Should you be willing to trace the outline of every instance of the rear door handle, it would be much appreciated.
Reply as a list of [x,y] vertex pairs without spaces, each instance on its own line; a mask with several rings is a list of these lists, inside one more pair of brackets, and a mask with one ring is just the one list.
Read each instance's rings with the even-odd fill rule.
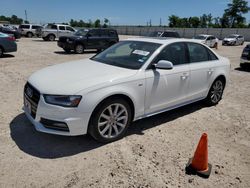
[[189,76],[189,74],[187,73],[183,73],[183,75],[181,77],[182,80],[186,80]]

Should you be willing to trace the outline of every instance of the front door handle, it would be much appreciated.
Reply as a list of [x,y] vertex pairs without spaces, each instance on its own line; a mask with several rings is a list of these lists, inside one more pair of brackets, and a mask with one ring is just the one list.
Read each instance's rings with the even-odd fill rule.
[[208,75],[213,75],[211,74],[215,71],[213,69],[209,69],[208,71]]

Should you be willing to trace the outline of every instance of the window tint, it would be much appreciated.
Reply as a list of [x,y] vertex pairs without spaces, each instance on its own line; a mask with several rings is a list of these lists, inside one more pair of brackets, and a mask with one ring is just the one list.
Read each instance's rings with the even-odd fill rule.
[[65,30],[65,26],[59,26],[59,30]]
[[207,49],[210,61],[211,60],[218,60],[217,56],[211,51],[212,50]]
[[117,33],[115,31],[111,30],[109,32],[109,36],[113,37],[117,37]]
[[190,59],[190,63],[198,62],[209,61],[209,58],[207,50],[205,47],[199,44],[193,43],[187,43],[188,48],[189,52]]
[[30,25],[20,25],[19,28],[25,29],[29,29],[30,27]]
[[40,28],[40,26],[32,25],[32,29],[36,29]]
[[106,36],[107,38],[108,34],[108,30],[100,30],[100,35],[102,36]]
[[74,32],[76,31],[72,28],[68,26],[66,26],[66,30],[73,32]]
[[95,37],[99,36],[99,30],[95,29],[94,30],[90,30],[88,34],[89,34],[90,37]]
[[176,32],[164,32],[162,35],[162,37],[168,37],[179,38],[179,34]]
[[211,40],[214,40],[216,38],[213,36],[211,36]]
[[171,44],[164,48],[157,57],[155,61],[154,59],[154,63],[156,63],[161,60],[166,60],[172,62],[174,66],[175,65],[183,64],[187,63],[186,53],[185,48],[185,44],[183,43],[173,43],[175,44]]

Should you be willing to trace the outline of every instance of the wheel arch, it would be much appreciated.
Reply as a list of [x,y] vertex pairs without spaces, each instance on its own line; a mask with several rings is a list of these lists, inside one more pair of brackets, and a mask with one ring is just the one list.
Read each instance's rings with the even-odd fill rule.
[[93,117],[93,116],[97,110],[105,101],[116,98],[122,99],[126,101],[129,105],[131,110],[132,117],[131,118],[133,122],[135,115],[135,106],[134,102],[129,95],[122,93],[118,93],[116,94],[112,94],[108,96],[105,97],[98,102],[97,103],[94,108],[92,112],[91,111],[91,115],[88,123],[88,130],[90,125],[91,120]]

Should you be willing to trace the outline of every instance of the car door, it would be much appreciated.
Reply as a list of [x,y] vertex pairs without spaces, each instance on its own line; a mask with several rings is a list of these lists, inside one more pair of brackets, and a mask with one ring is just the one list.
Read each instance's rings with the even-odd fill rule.
[[66,30],[67,36],[72,36],[75,32],[75,31],[72,27],[66,26]]
[[98,29],[94,29],[90,30],[87,34],[87,43],[86,48],[91,49],[95,49],[99,48],[100,31],[99,29]]
[[185,44],[181,42],[177,42],[179,43],[174,43],[169,45],[165,47],[153,61],[152,64],[159,62],[161,60],[165,60],[169,61],[173,63],[173,69],[169,70],[159,69],[150,68],[146,70],[145,74],[146,80],[145,108],[145,113],[148,114],[152,113],[180,105],[186,102],[186,98],[188,90],[189,84],[189,74],[190,74],[188,61],[187,58],[187,52]]
[[67,36],[67,32],[65,26],[58,26],[58,37],[65,36]]
[[215,72],[216,66],[217,64],[218,66],[218,59],[211,50],[200,44],[189,42],[188,41],[187,46],[189,54],[190,68],[190,83],[188,95],[188,99],[191,100],[198,100],[205,97],[212,81],[213,81],[214,77],[213,73]]
[[207,46],[211,47],[211,36],[208,36],[205,43]]
[[216,42],[216,38],[213,36],[211,36],[211,42],[210,47],[214,47]]

